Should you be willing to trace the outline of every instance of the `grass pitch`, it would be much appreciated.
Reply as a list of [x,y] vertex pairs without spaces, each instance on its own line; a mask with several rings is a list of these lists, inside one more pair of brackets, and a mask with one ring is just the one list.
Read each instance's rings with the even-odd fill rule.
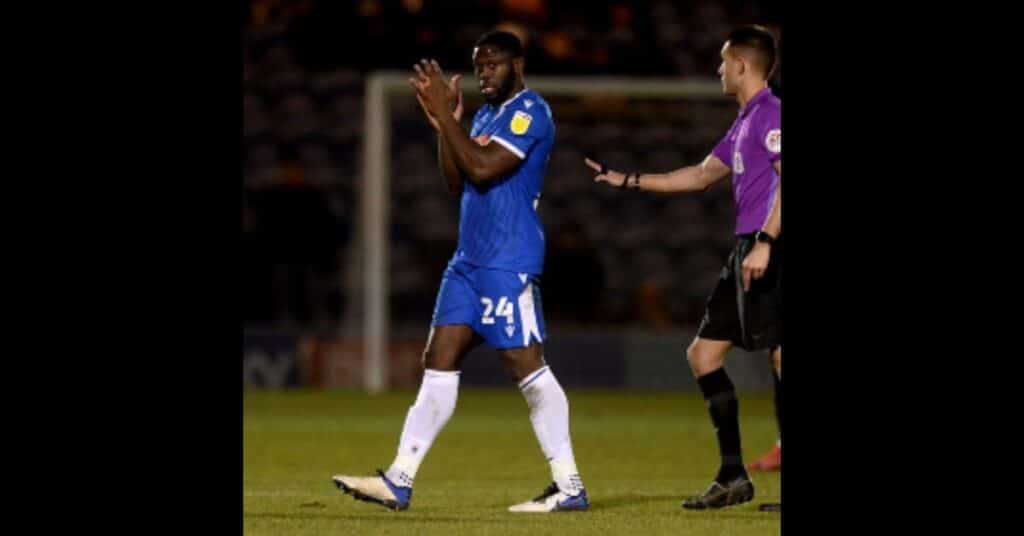
[[[757,511],[759,503],[780,501],[780,473],[754,473],[755,501],[715,511],[690,511],[679,508],[683,496],[703,491],[718,468],[717,444],[703,400],[697,394],[568,390],[572,436],[577,463],[592,504],[589,511],[551,514],[511,514],[505,508],[538,495],[550,481],[550,473],[530,425],[526,403],[514,386],[501,390],[461,389],[455,413],[432,447],[418,473],[411,508],[399,513],[340,494],[331,481],[333,474],[372,474],[375,468],[386,469],[394,455],[406,411],[416,394],[408,391],[376,396],[350,391],[247,391],[244,396],[244,530],[246,534],[377,534],[455,535],[460,534],[605,534],[767,535],[780,533],[780,514]],[[740,420],[745,460],[752,460],[774,443],[776,431],[771,394],[740,394]]]

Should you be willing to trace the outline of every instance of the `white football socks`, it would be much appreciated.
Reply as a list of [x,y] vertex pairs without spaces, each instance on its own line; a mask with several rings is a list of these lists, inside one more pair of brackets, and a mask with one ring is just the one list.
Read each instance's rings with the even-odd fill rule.
[[411,487],[419,466],[439,432],[449,420],[456,406],[460,371],[442,371],[426,369],[417,398],[408,411],[402,432],[396,458],[385,474],[387,478],[397,485]]
[[530,409],[530,419],[544,455],[551,465],[552,477],[560,490],[570,495],[576,495],[584,489],[575,464],[569,430],[569,411],[567,398],[561,386],[548,366],[544,366],[523,379],[519,384]]

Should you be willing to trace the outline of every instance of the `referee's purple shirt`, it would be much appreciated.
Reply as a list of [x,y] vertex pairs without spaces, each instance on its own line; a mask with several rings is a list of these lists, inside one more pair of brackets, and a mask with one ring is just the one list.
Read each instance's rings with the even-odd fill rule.
[[736,235],[756,232],[762,228],[771,210],[779,178],[771,164],[781,159],[781,102],[767,87],[759,92],[741,109],[737,118],[724,138],[717,144],[712,153],[730,168],[733,174],[733,193],[737,208]]

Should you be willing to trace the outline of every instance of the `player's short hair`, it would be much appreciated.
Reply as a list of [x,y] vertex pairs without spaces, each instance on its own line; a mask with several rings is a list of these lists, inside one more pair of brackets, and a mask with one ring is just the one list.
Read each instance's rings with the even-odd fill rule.
[[766,79],[770,79],[775,69],[776,59],[776,42],[774,37],[764,26],[754,25],[748,25],[736,29],[731,32],[727,39],[731,47],[739,48],[753,52],[757,63],[762,67]]
[[474,47],[481,47],[485,45],[491,45],[501,51],[508,53],[514,58],[524,57],[523,47],[518,37],[509,32],[500,30],[494,30],[484,34],[475,42]]

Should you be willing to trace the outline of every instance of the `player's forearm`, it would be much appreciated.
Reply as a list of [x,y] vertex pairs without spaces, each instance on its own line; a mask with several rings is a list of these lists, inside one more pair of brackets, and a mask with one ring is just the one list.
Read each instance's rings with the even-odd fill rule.
[[[654,174],[643,173],[639,178],[639,189],[643,191],[673,193],[697,192],[706,190],[710,183],[700,165],[695,165],[682,168],[668,173]],[[632,187],[636,179],[631,179],[628,186]]]
[[445,180],[448,191],[454,194],[461,193],[463,188],[464,180],[463,175],[457,166],[443,137],[439,132],[438,139],[439,165],[443,176]]
[[495,178],[491,169],[487,164],[483,148],[471,139],[459,123],[449,115],[439,119],[440,134],[450,153],[457,168],[462,174],[463,178],[475,184],[480,184]]

